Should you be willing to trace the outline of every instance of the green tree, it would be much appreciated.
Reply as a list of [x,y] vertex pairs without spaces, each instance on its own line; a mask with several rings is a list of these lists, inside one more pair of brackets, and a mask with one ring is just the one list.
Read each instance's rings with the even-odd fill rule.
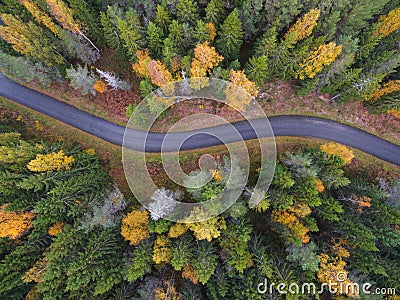
[[142,30],[137,12],[130,8],[126,13],[125,19],[117,18],[117,26],[119,33],[120,38],[122,39],[128,56],[133,61],[136,57],[136,51],[144,47],[145,43],[144,37],[142,35]]
[[179,21],[184,23],[195,24],[198,19],[199,19],[197,2],[196,2],[192,0],[179,0],[179,1],[176,6],[177,11],[176,14]]
[[147,29],[147,42],[148,46],[151,56],[155,58],[160,57],[160,56],[162,52],[162,44],[164,36],[163,31],[163,30],[154,23],[153,22],[149,22]]
[[226,4],[224,0],[211,0],[208,4],[205,10],[206,12],[206,19],[210,22],[217,26],[222,21],[226,14]]
[[226,58],[230,61],[232,61],[238,58],[240,53],[240,49],[243,43],[243,38],[242,23],[239,17],[238,10],[236,9],[230,13],[221,26],[219,32],[219,37],[216,41],[216,45],[218,52],[222,54]]
[[169,24],[171,23],[171,19],[170,15],[166,6],[162,4],[163,5],[157,5],[157,9],[155,19],[155,23],[166,32],[167,32]]
[[141,243],[133,249],[131,257],[127,263],[126,279],[130,282],[134,282],[138,279],[142,278],[145,274],[150,272],[153,260],[152,259],[152,252],[153,244],[147,240]]
[[258,33],[261,27],[263,4],[264,0],[245,0],[239,10],[240,19],[243,25],[244,35],[244,40],[252,40]]

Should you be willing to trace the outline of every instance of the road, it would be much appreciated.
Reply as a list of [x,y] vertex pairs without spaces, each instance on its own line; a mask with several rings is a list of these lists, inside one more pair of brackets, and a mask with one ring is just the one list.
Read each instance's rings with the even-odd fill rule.
[[[314,117],[288,115],[268,117],[275,136],[295,136],[321,138],[337,142],[361,150],[374,156],[394,164],[400,167],[400,147],[394,144],[359,129],[326,119]],[[2,96],[46,115],[117,145],[122,145],[125,128],[80,110],[68,104],[18,84],[0,74],[0,96]],[[211,135],[219,135],[226,130],[227,124],[198,131],[172,134],[192,136],[182,145],[181,149],[195,149],[218,145],[223,142]],[[134,143],[129,147],[135,150],[160,153],[165,134],[161,133],[147,133],[133,130],[132,136],[140,140],[147,137],[144,149]],[[248,140],[256,138],[255,132],[247,121],[233,123],[243,139]],[[261,119],[251,121],[254,127],[266,125]],[[231,142],[236,139],[232,136]]]

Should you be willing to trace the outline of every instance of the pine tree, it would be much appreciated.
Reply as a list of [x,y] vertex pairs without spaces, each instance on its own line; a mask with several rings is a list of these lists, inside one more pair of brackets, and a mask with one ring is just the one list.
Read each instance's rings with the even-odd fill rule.
[[179,0],[179,1],[176,6],[177,11],[176,14],[179,21],[183,23],[195,24],[199,18],[198,11],[198,6],[196,2],[192,0]]
[[216,25],[219,25],[221,21],[222,21],[226,14],[225,9],[226,11],[226,4],[224,0],[211,0],[208,4],[205,10],[206,12],[206,19]]
[[124,19],[124,15],[122,9],[116,5],[108,6],[106,12],[100,12],[100,20],[103,28],[104,38],[108,46],[118,50],[121,50],[123,46],[123,42],[120,36],[119,37],[119,32],[117,27],[119,19]]
[[150,53],[152,57],[157,58],[161,56],[162,50],[162,44],[164,36],[163,34],[163,30],[154,23],[153,22],[149,22],[147,29],[147,42]]
[[232,61],[238,58],[240,53],[240,49],[243,43],[243,37],[242,24],[239,17],[238,10],[236,9],[230,13],[221,26],[219,33],[219,37],[216,41],[216,45],[217,49],[224,57],[230,61]]
[[136,51],[142,48],[145,44],[145,42],[141,32],[141,29],[139,17],[134,9],[130,9],[126,12],[126,16],[124,20],[117,18],[117,26],[119,33],[120,38],[123,40],[126,51],[128,56],[133,61],[136,57]]
[[157,5],[157,9],[155,18],[155,22],[158,26],[164,30],[164,33],[167,32],[169,26],[171,22],[171,18],[169,13],[167,7],[163,5]]
[[252,40],[258,33],[260,29],[263,16],[262,13],[264,0],[245,0],[239,10],[239,14],[243,25],[244,33],[244,40]]
[[26,23],[22,22],[22,20],[11,15],[2,14],[1,16],[2,22],[7,26],[0,26],[0,36],[5,40],[11,44],[14,50],[22,54],[44,62],[49,66],[64,63],[63,57],[57,53],[55,44],[49,39],[47,37],[43,29],[32,22]]
[[83,0],[68,0],[69,5],[71,8],[75,17],[80,21],[83,27],[85,32],[99,44],[102,45],[104,44],[104,35],[102,31],[102,28],[100,20],[98,17],[98,13],[94,10],[92,6],[91,6]]
[[73,10],[66,5],[62,0],[45,0],[51,12],[54,17],[64,29],[77,33],[87,40],[98,52],[100,51],[96,46],[82,31],[81,26],[78,22],[74,20],[73,15]]

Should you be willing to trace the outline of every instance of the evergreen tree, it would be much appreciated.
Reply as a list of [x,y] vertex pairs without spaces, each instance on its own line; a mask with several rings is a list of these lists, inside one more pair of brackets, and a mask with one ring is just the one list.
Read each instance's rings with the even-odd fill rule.
[[163,30],[154,23],[153,22],[149,22],[147,29],[147,42],[150,53],[152,57],[157,58],[161,56],[162,50],[162,44],[164,35],[163,34]]
[[136,51],[144,47],[145,43],[144,37],[142,35],[142,30],[139,18],[137,14],[133,9],[129,9],[126,13],[125,19],[117,18],[117,26],[119,33],[119,35],[124,44],[126,51],[128,57],[133,61],[136,57]]
[[242,24],[239,17],[238,10],[236,9],[230,13],[221,26],[219,33],[219,37],[216,41],[216,45],[217,49],[224,57],[230,61],[234,60],[238,58],[240,53],[240,49],[243,43],[243,37]]
[[224,0],[211,0],[208,4],[205,10],[206,12],[206,18],[210,23],[211,21],[214,25],[218,26],[220,23],[224,18],[226,14],[226,4]]
[[252,40],[258,33],[261,28],[261,23],[263,16],[262,17],[263,4],[264,0],[245,0],[239,10],[240,18],[243,25],[244,33],[244,40]]
[[183,23],[195,24],[198,19],[199,19],[198,11],[198,7],[196,2],[192,0],[179,0],[179,1],[176,6],[177,11],[176,14],[179,21]]

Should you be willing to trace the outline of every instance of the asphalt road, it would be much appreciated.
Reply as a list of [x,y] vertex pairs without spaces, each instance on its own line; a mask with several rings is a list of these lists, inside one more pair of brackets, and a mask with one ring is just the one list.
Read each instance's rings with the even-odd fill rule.
[[[321,118],[289,115],[272,117],[268,118],[275,136],[296,136],[322,138],[356,148],[400,167],[400,147],[371,134],[353,127]],[[0,95],[13,101],[28,107],[112,143],[122,146],[125,128],[80,110],[70,105],[20,85],[0,74]],[[191,149],[202,148],[222,144],[221,140],[215,137],[223,135],[229,142],[234,142],[238,136],[226,136],[228,126],[222,125],[201,130],[178,133],[172,133],[177,139],[188,138],[182,145],[180,149]],[[166,134],[159,133],[150,133],[132,130],[130,134],[131,140],[128,147],[135,150],[151,152],[160,152]],[[252,120],[250,125],[248,121],[238,122],[233,124],[244,140],[256,139],[255,131],[265,125],[265,119]],[[173,149],[175,145],[164,146],[163,150]],[[147,139],[145,143],[135,142]]]

